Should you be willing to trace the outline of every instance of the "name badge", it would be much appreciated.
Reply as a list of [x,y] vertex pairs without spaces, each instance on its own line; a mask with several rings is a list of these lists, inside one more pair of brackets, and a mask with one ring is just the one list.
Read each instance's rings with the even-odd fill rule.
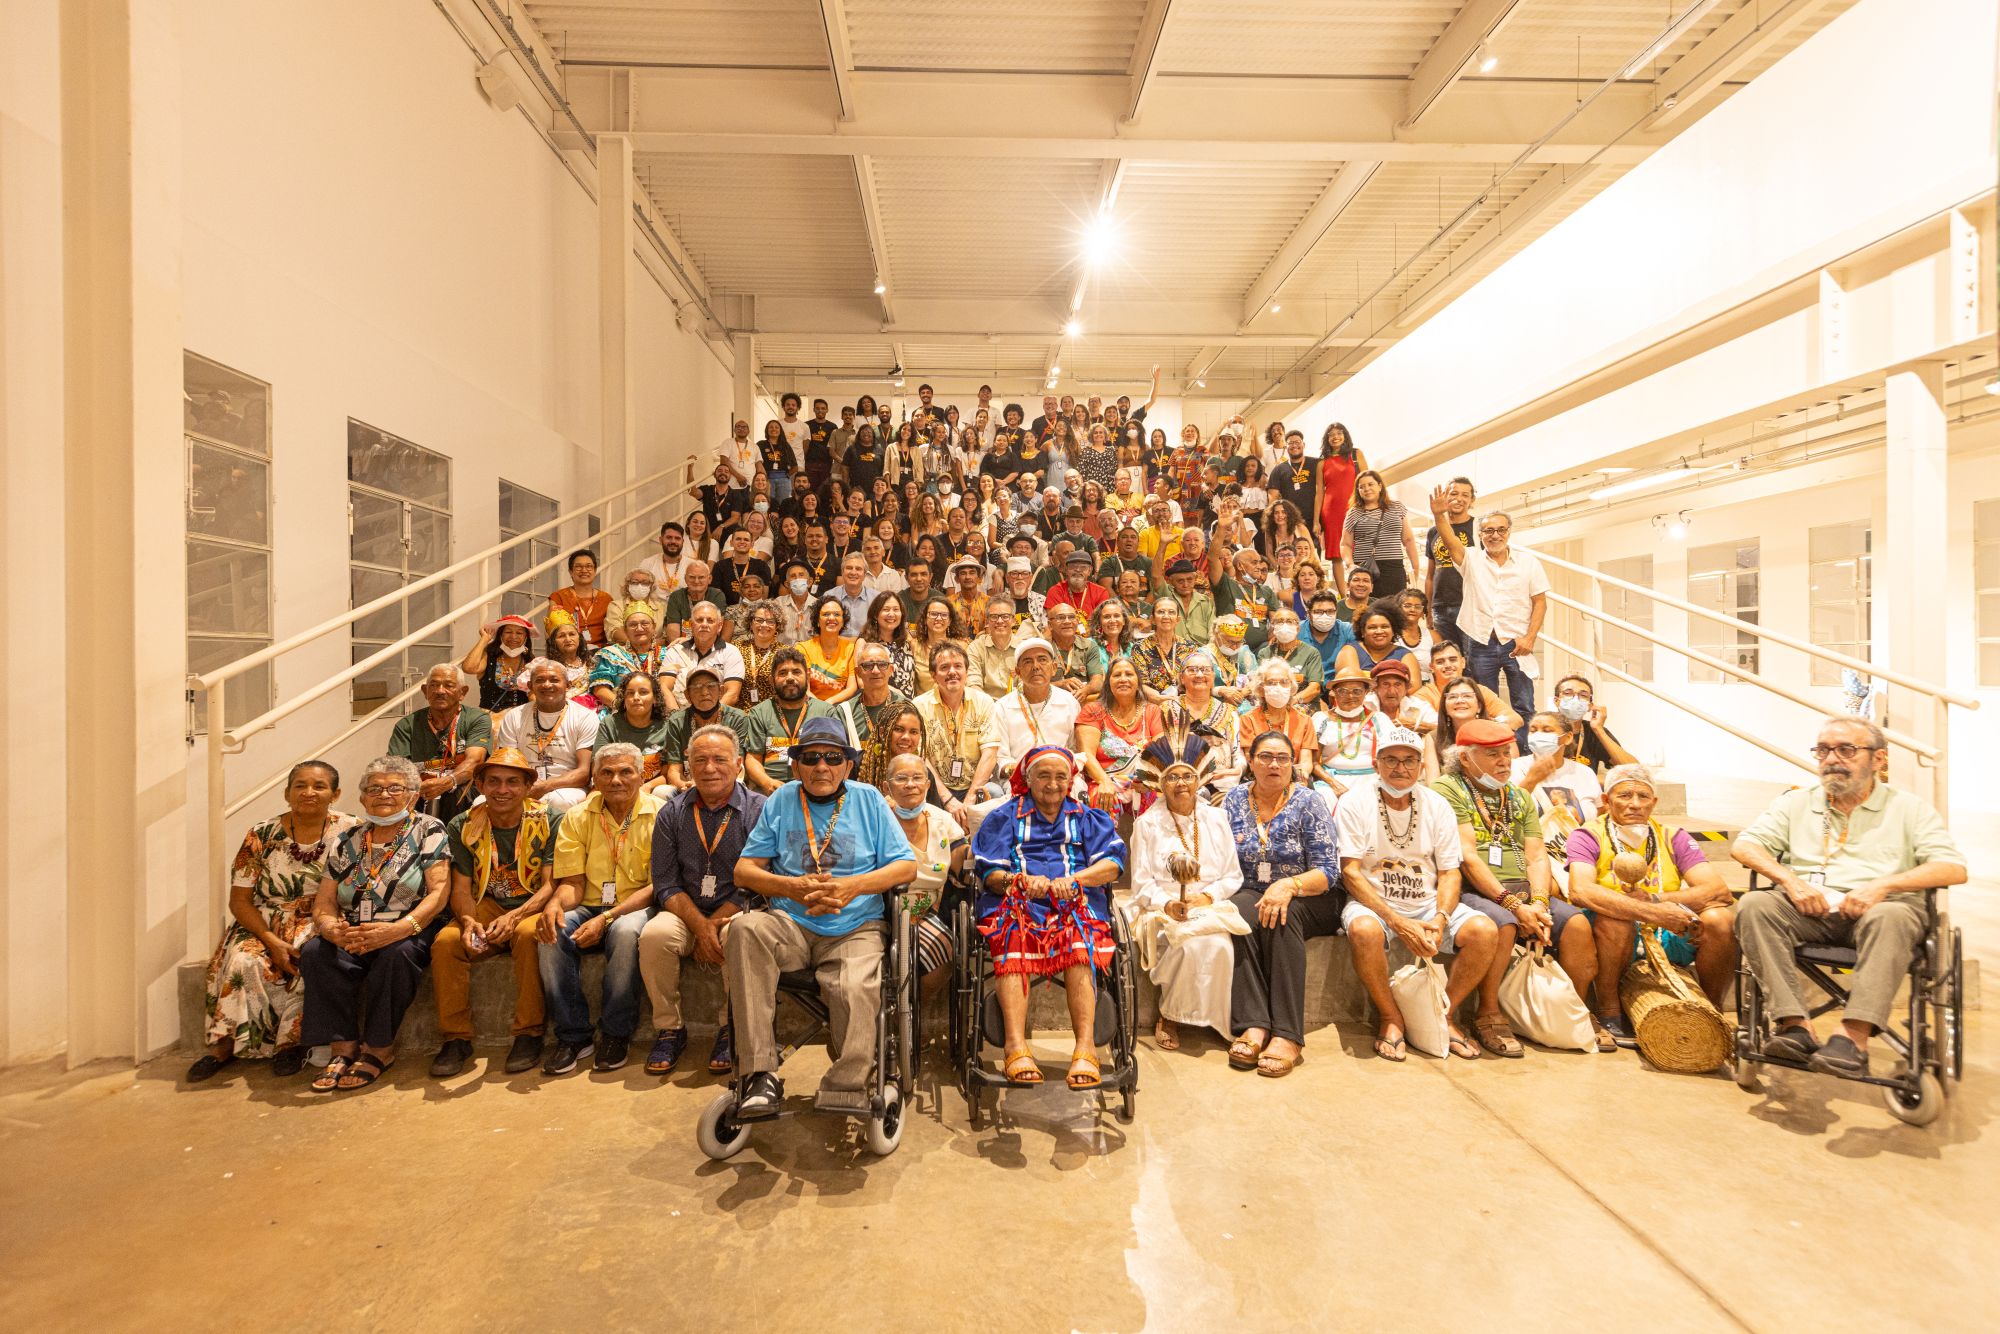
[[601,885],[599,902],[601,906],[609,907],[616,903],[616,880],[607,880]]
[[707,874],[702,877],[700,887],[700,896],[704,898],[711,898],[715,896],[717,889],[717,878],[712,874]]
[[1272,864],[1267,861],[1257,863],[1256,874],[1256,880],[1268,884],[1272,879]]
[[1820,871],[1806,873],[1804,879],[1807,885],[1814,889],[1824,889],[1826,882],[1825,874]]
[[1488,846],[1488,861],[1490,866],[1498,868],[1503,865],[1504,855],[1502,846],[1496,842]]
[[954,757],[950,764],[948,774],[948,781],[953,785],[962,785],[965,779],[965,766],[962,757]]
[[372,899],[363,893],[358,899],[356,906],[356,918],[359,923],[370,923],[374,917],[374,904]]

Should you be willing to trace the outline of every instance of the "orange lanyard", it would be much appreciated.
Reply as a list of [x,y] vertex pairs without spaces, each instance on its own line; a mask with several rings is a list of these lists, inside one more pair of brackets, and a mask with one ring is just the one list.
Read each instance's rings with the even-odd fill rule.
[[726,809],[714,837],[710,839],[703,827],[700,804],[696,802],[693,809],[694,821],[697,827],[698,838],[704,848],[705,858],[705,866],[712,866],[713,856],[730,822],[733,811]]
[[816,839],[814,823],[804,789],[802,784],[799,791],[802,814],[806,828],[806,839],[809,857],[813,871],[823,871],[825,855],[830,848],[833,835],[844,804],[845,792],[836,801],[823,839]]
[[622,858],[622,852],[638,808],[636,801],[633,808],[619,828],[614,831],[608,818],[600,811],[598,818],[601,831],[612,844],[611,856],[613,876],[615,881]]
[[1258,837],[1261,859],[1268,861],[1270,856],[1269,828],[1288,806],[1296,788],[1296,783],[1288,783],[1283,799],[1274,810],[1269,820],[1258,820],[1256,812],[1256,801],[1252,793],[1250,804],[1250,810]]
[[454,764],[458,754],[457,737],[456,732],[461,710],[456,708],[445,729],[430,726],[441,754],[437,757]]

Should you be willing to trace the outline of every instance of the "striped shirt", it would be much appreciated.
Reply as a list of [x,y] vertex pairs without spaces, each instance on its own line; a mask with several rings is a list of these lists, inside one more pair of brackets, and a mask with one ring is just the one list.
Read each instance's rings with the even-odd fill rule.
[[1351,539],[1355,562],[1372,571],[1378,561],[1401,561],[1405,558],[1404,537],[1407,527],[1407,511],[1401,503],[1391,500],[1384,507],[1371,509],[1351,506],[1347,511],[1344,523],[1344,534]]

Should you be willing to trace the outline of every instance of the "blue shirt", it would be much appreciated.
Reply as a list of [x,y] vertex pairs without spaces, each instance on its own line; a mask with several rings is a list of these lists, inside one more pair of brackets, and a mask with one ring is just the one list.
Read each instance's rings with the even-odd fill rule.
[[[859,876],[916,858],[886,799],[876,788],[849,780],[834,799],[811,801],[813,840],[826,842],[822,869],[833,876]],[[802,786],[796,779],[786,783],[769,796],[741,852],[744,857],[765,859],[772,873],[790,877],[805,876],[811,869],[807,853],[807,828],[801,806]],[[835,914],[809,916],[804,904],[785,898],[772,899],[771,909],[791,915],[806,930],[825,936],[843,935],[886,915],[881,894],[863,894]]]
[[[1229,819],[1243,873],[1243,889],[1261,892],[1276,880],[1317,870],[1326,872],[1330,893],[1341,888],[1335,826],[1331,812],[1321,795],[1305,784],[1296,786],[1289,801],[1265,828],[1265,839],[1260,839],[1250,801],[1250,786],[1247,782],[1230,790],[1221,805]],[[1269,876],[1258,874],[1268,864]]]
[[[663,910],[675,894],[686,893],[704,915],[711,915],[725,903],[747,906],[746,894],[735,886],[733,869],[767,799],[738,782],[722,810],[712,811],[703,806],[698,793],[692,786],[663,804],[656,818],[651,850],[651,869],[656,909]],[[707,877],[713,877],[713,891],[703,892]],[[697,830],[695,810],[699,805],[701,825]],[[705,845],[714,842],[712,855]]]
[[[1108,857],[1122,869],[1128,861],[1127,849],[1108,813],[1067,799],[1057,821],[1048,821],[1030,798],[1010,796],[984,818],[972,840],[973,861],[980,886],[976,910],[982,917],[998,906],[1002,896],[985,889],[986,876],[995,871],[1067,879]],[[1101,917],[1108,911],[1108,888],[1095,886],[1084,891]]]
[[1313,634],[1309,616],[1304,616],[1300,637],[1317,649],[1320,655],[1325,679],[1330,681],[1334,675],[1335,661],[1341,648],[1348,644],[1357,642],[1351,623],[1344,619],[1337,619],[1333,629],[1323,640]]

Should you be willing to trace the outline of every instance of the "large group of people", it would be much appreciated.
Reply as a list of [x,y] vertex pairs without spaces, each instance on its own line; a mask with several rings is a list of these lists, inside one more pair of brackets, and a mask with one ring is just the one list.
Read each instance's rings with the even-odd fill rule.
[[[646,1070],[673,1071],[690,1043],[680,984],[685,960],[723,971],[726,998],[706,1066],[739,1075],[745,1116],[772,1111],[783,1094],[771,1021],[779,975],[811,970],[828,1001],[833,1058],[818,1099],[844,1111],[866,1098],[890,893],[914,915],[923,993],[936,994],[958,948],[941,914],[968,901],[996,977],[1005,1078],[1024,1085],[1044,1078],[1026,1040],[1028,983],[1050,977],[1065,986],[1076,1042],[1064,1083],[1098,1085],[1091,976],[1109,965],[1118,913],[1160,996],[1153,1040],[1164,1051],[1212,1029],[1234,1067],[1278,1079],[1305,1059],[1308,940],[1343,934],[1376,1015],[1375,1054],[1403,1062],[1410,1045],[1390,977],[1392,947],[1420,960],[1446,955],[1451,1054],[1525,1056],[1500,1000],[1518,946],[1546,949],[1589,1012],[1600,1051],[1633,1045],[1618,982],[1648,931],[1724,1005],[1742,953],[1771,998],[1783,1051],[1833,1071],[1862,1064],[1921,927],[1906,892],[1963,879],[1963,864],[1935,813],[1884,783],[1883,734],[1865,719],[1829,722],[1815,747],[1822,783],[1784,797],[1736,844],[1736,857],[1775,883],[1739,903],[1687,832],[1657,819],[1658,784],[1612,732],[1592,680],[1569,675],[1536,692],[1549,580],[1501,511],[1476,516],[1468,479],[1438,488],[1424,534],[1337,423],[1309,459],[1301,431],[1149,427],[1147,403],[1045,397],[1033,419],[1020,404],[939,407],[927,385],[904,421],[868,395],[837,413],[789,394],[760,434],[738,421],[691,513],[659,530],[659,552],[600,587],[597,553],[578,550],[540,619],[500,617],[458,663],[441,663],[360,782],[359,816],[339,812],[341,777],[322,761],[292,771],[282,813],[248,831],[231,880],[231,921],[209,969],[207,1046],[190,1079],[253,1056],[298,1074],[309,1046],[332,1052],[310,1082],[321,1093],[366,1087],[394,1063],[397,1033],[427,970],[434,974],[441,1042],[430,1073],[457,1076],[474,1056],[470,966],[507,955],[516,985],[508,1072],[616,1069],[629,1061],[643,987],[655,1027]],[[1817,1042],[1789,966],[1797,940],[1857,942],[1860,981],[1839,1035]],[[601,995],[586,995],[581,961],[603,954]]]

